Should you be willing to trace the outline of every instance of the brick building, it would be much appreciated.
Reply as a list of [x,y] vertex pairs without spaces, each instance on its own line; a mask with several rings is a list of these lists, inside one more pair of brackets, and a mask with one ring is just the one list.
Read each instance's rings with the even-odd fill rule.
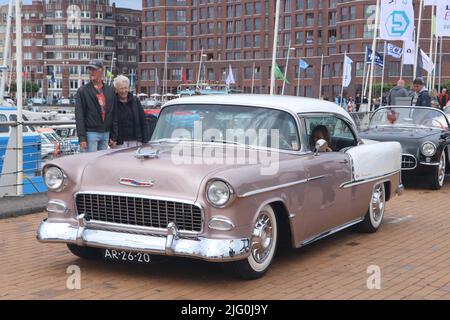
[[[254,82],[254,93],[268,93],[270,88],[270,76],[275,9],[275,0],[212,1],[200,0],[175,1],[171,0],[143,0],[142,25],[143,34],[140,70],[140,91],[148,93],[161,92],[163,82],[165,51],[167,45],[168,67],[167,85],[173,93],[181,82],[181,69],[185,69],[189,83],[196,83],[199,69],[201,70],[201,78],[211,82],[224,82],[230,64],[236,80],[235,88],[249,93]],[[367,46],[371,47],[373,34],[369,27],[375,16],[375,0],[366,1],[310,0],[282,0],[277,61],[280,68],[284,70],[288,50],[290,57],[287,77],[291,83],[285,90],[285,94],[318,97],[319,91],[321,58],[324,54],[322,96],[331,99],[340,93],[342,80],[342,64],[346,50],[353,62],[353,80],[348,90],[350,95],[362,89],[364,51]],[[400,60],[388,57],[385,73],[387,83],[395,83],[400,74]],[[430,25],[431,9],[424,9],[421,46],[425,51],[429,52]],[[297,72],[300,57],[313,67],[302,71],[299,77]],[[446,55],[443,56],[443,76],[450,75],[450,64]],[[412,68],[406,65],[404,75],[407,81],[412,81]],[[381,83],[381,68],[377,67],[375,83]],[[450,44],[445,40],[443,53],[450,51]],[[199,61],[202,47],[204,51],[203,63],[201,69]],[[276,92],[281,93],[282,82],[277,80]],[[378,51],[383,52],[384,42],[378,41]],[[413,0],[417,11],[419,0]]]
[[[36,81],[42,89],[40,95],[50,98],[55,97],[73,97],[79,86],[88,80],[86,65],[93,59],[102,59],[109,70],[112,66],[114,74],[123,73],[129,77],[132,70],[136,70],[139,56],[139,37],[141,25],[140,21],[141,11],[118,8],[108,0],[51,0],[43,1],[33,0],[32,5],[23,5],[23,64],[30,81]],[[4,41],[6,25],[6,18],[7,6],[3,6],[0,24],[1,40]],[[15,52],[14,45],[12,50],[14,62]],[[80,17],[71,20],[71,16]],[[16,73],[12,73],[13,81]],[[16,34],[13,30],[13,39]]]

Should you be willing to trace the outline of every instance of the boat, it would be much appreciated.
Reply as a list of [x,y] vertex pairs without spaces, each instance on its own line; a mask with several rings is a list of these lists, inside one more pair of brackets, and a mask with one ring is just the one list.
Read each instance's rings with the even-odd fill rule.
[[180,97],[198,95],[217,95],[230,94],[230,89],[228,85],[224,84],[215,84],[201,83],[199,84],[183,84],[179,85],[177,89],[177,93]]

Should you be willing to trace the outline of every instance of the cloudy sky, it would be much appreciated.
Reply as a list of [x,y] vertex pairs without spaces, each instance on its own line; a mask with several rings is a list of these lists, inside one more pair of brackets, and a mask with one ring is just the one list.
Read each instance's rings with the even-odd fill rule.
[[[142,5],[142,1],[140,0],[110,0],[111,5],[114,1],[116,4],[116,6],[121,7],[131,8],[136,9],[141,9]],[[0,0],[0,4],[2,5],[5,4],[6,4],[10,1],[4,0]],[[24,0],[23,3],[26,4],[31,4],[32,0]]]

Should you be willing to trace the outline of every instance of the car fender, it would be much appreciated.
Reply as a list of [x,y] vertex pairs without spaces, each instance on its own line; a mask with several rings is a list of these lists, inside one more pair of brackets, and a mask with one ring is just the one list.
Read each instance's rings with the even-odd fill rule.
[[401,170],[402,152],[401,144],[397,142],[378,142],[380,143],[363,144],[349,149],[345,152],[351,157],[353,166],[352,175],[352,182],[378,178],[395,173]]

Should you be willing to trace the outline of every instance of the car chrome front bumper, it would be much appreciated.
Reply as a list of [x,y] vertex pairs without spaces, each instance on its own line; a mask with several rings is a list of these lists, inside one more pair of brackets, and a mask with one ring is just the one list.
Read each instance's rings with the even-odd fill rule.
[[40,224],[37,234],[38,241],[46,243],[70,243],[82,246],[116,249],[128,251],[138,251],[152,254],[187,257],[214,262],[222,262],[240,260],[247,258],[250,253],[250,238],[236,239],[212,239],[201,237],[182,237],[179,233],[175,224],[171,222],[167,228],[167,236],[152,234],[154,235],[133,234],[129,233],[105,230],[90,229],[84,226],[74,226],[67,223],[51,222],[45,220]]

